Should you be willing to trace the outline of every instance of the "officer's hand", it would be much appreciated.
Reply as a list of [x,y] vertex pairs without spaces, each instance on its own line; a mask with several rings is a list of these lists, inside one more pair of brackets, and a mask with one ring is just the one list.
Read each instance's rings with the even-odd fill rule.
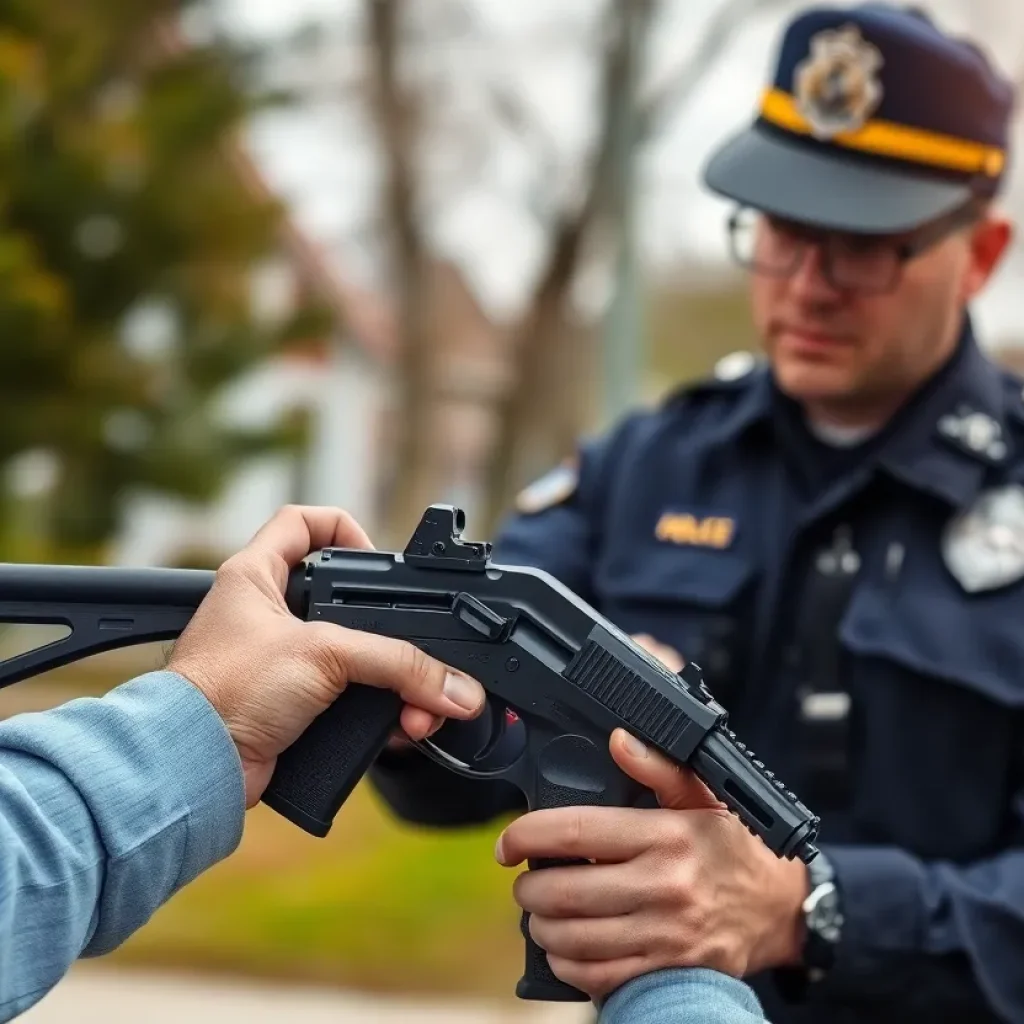
[[661,661],[673,672],[679,672],[684,666],[684,660],[674,648],[664,644],[647,634],[632,635],[632,639],[648,652]]
[[486,694],[476,681],[447,669],[414,646],[395,639],[350,630],[334,624],[302,621],[290,613],[283,597],[290,569],[311,552],[327,546],[371,548],[370,540],[350,516],[340,510],[289,506],[277,514],[242,551],[222,564],[210,592],[177,642],[167,667],[197,685],[222,717],[238,749],[245,775],[246,807],[255,806],[270,780],[277,758],[351,682],[393,689],[407,701],[400,720],[406,734],[423,739],[447,717],[473,719],[483,708]]
[[498,840],[498,862],[511,867],[532,858],[583,858],[592,864],[521,873],[514,886],[516,901],[531,914],[530,932],[547,954],[554,974],[598,999],[630,979],[665,967],[704,966],[738,977],[769,967],[798,962],[802,940],[800,907],[807,891],[806,868],[799,862],[779,860],[730,813],[690,771],[678,769],[653,751],[633,752],[631,737],[617,729],[610,745],[615,760],[629,775],[656,792],[663,809],[566,808],[531,812],[511,824]]

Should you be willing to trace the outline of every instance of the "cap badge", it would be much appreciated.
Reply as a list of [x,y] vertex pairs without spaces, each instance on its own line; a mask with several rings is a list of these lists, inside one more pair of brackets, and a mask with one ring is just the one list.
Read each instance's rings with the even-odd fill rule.
[[812,132],[818,139],[828,139],[840,133],[855,131],[862,127],[877,107],[882,97],[882,89],[876,75],[883,63],[882,55],[877,48],[863,39],[857,26],[847,25],[839,29],[820,32],[811,39],[811,54],[796,67],[794,75],[794,93],[798,108],[809,124]]

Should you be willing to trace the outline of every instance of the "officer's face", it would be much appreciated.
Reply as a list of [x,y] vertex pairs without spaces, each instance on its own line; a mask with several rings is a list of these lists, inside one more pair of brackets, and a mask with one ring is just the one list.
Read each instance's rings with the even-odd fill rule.
[[824,236],[797,225],[763,218],[758,222],[755,246],[760,266],[783,266],[788,258],[795,270],[788,274],[752,274],[752,306],[755,323],[781,390],[836,422],[863,423],[884,419],[944,362],[956,345],[964,305],[981,290],[999,260],[1011,235],[1008,222],[987,213],[982,220],[948,234],[921,254],[901,263],[899,245],[911,236],[889,237]]

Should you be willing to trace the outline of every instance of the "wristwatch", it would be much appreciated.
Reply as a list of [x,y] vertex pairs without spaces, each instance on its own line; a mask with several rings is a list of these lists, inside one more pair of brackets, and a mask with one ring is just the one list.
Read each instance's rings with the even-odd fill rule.
[[840,940],[844,921],[839,893],[836,884],[833,866],[824,853],[820,850],[808,866],[810,892],[802,904],[806,933],[803,954],[804,965],[811,981],[820,980],[833,965],[837,946]]

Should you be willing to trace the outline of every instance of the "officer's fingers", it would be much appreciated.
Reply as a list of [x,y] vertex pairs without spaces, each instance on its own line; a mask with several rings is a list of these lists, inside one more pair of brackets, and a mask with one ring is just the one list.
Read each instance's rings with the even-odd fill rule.
[[599,999],[618,989],[628,981],[650,973],[657,965],[645,956],[632,956],[615,960],[580,961],[567,959],[556,954],[548,954],[548,961],[553,973],[565,983],[585,992],[594,999]]
[[656,842],[659,835],[656,818],[662,811],[582,806],[536,810],[520,817],[506,828],[499,838],[495,850],[496,859],[504,866],[515,866],[529,859],[546,858],[564,858],[590,860],[606,863],[622,863],[633,859]]
[[519,874],[513,884],[513,896],[517,904],[534,918],[563,919],[617,918],[649,908],[660,908],[664,901],[664,882],[642,862],[623,864],[584,864],[525,871]]
[[654,942],[650,920],[644,916],[628,914],[622,916],[587,919],[565,919],[549,918],[533,914],[530,919],[530,933],[538,945],[548,953],[573,961],[607,961],[645,954]]
[[679,672],[684,666],[685,662],[679,653],[669,646],[664,644],[647,634],[637,634],[631,638],[652,655],[657,658],[672,671]]
[[610,751],[614,760],[622,770],[632,778],[655,793],[662,807],[678,810],[699,809],[715,809],[724,807],[692,771],[680,768],[622,729],[615,729],[610,740]]

